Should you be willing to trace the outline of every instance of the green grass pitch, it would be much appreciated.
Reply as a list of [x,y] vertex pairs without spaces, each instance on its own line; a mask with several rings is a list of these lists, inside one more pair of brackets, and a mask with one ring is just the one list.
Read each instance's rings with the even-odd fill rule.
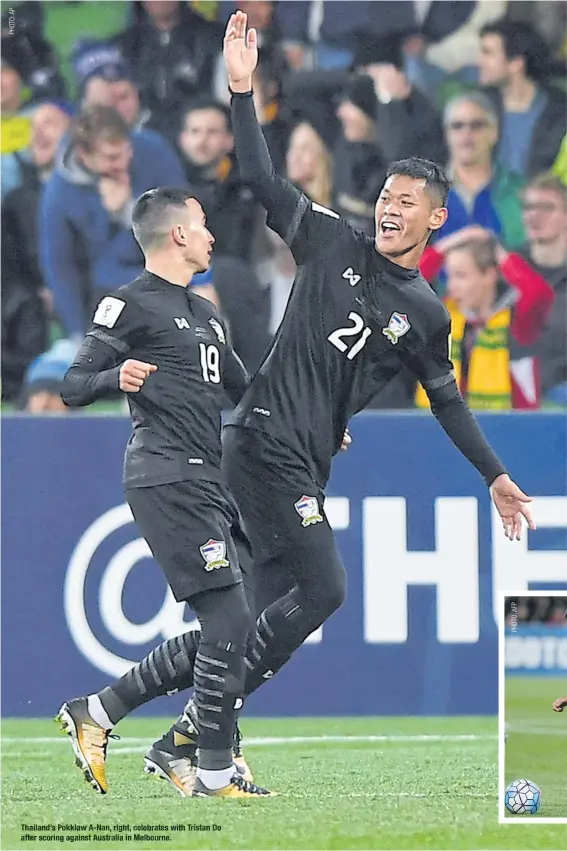
[[542,794],[542,807],[537,815],[514,816],[507,814],[510,819],[567,818],[567,711],[560,713],[553,712],[551,707],[554,700],[567,692],[567,682],[560,679],[536,676],[530,677],[507,676],[505,683],[505,718],[508,737],[505,752],[505,785],[519,778],[529,779],[540,787]]
[[[3,727],[2,849],[72,848],[185,849],[440,849],[567,849],[567,828],[559,825],[498,825],[497,786],[497,726],[495,718],[456,718],[243,719],[246,754],[258,781],[283,793],[278,798],[256,801],[182,799],[166,784],[142,773],[142,757],[147,744],[163,731],[164,719],[129,719],[117,727],[122,740],[110,742],[108,766],[110,793],[103,798],[92,791],[74,766],[70,743],[49,720],[4,720]],[[128,838],[105,841],[104,834],[114,835],[114,825],[167,825],[166,841],[141,841]],[[56,839],[21,839],[28,832],[22,825],[72,825],[52,832]],[[97,839],[70,842],[70,837],[87,835]],[[212,826],[210,831],[196,830],[194,825]],[[79,824],[87,827],[83,833],[72,828]],[[180,824],[185,830],[170,830]]]

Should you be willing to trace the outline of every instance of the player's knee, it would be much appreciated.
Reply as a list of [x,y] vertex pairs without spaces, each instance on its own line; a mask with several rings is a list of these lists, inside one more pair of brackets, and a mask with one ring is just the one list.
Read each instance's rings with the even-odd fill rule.
[[254,619],[249,607],[242,584],[238,584],[227,588],[216,589],[197,595],[190,603],[201,624],[201,639],[202,643],[218,642],[243,647],[247,645],[250,632],[255,630]]
[[346,597],[346,573],[341,564],[341,569],[335,571],[329,575],[328,580],[325,585],[319,589],[318,596],[318,604],[325,619],[335,612],[343,603]]

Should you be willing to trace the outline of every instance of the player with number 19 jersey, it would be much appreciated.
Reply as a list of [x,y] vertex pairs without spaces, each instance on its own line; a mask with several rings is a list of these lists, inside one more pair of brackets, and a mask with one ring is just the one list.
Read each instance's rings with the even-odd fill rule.
[[87,404],[100,396],[101,381],[107,393],[118,392],[118,376],[121,363],[128,357],[154,363],[158,368],[140,393],[126,394],[134,428],[126,450],[124,470],[125,488],[137,488],[196,479],[222,482],[220,433],[222,409],[227,405],[227,395],[235,401],[240,400],[247,381],[245,370],[228,342],[224,326],[212,304],[185,287],[177,286],[145,270],[137,279],[104,298],[99,305],[86,339],[91,348],[81,356],[100,359],[100,373],[90,375],[91,386],[85,387],[85,377],[79,368],[77,401],[72,394],[75,370],[67,378],[69,404]]

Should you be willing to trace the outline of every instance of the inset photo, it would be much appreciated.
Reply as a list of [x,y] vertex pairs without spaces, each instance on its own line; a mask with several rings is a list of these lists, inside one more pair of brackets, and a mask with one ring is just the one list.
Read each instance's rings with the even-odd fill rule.
[[545,820],[567,822],[567,796],[565,790],[565,768],[567,752],[567,597],[564,592],[546,593],[537,591],[503,596],[504,616],[500,631],[501,653],[500,677],[500,805],[501,821],[520,820]]

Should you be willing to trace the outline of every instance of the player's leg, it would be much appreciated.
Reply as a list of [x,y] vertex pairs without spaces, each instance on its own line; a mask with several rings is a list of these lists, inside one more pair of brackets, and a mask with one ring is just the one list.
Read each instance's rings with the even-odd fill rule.
[[262,797],[272,794],[245,780],[235,767],[233,761],[233,744],[236,720],[243,703],[245,672],[244,660],[248,635],[252,625],[252,620],[241,582],[229,598],[218,600],[216,591],[199,594],[189,602],[198,616],[201,626],[201,642],[197,653],[194,672],[195,700],[199,733],[198,764],[193,797]]
[[[182,713],[164,735],[154,743],[146,754],[144,762],[144,771],[168,778],[179,788],[179,784],[175,782],[179,774],[188,775],[188,763],[196,766],[196,754],[198,734],[198,723],[195,699],[193,695],[186,705]],[[235,514],[231,528],[231,536],[235,544],[242,574],[243,584],[249,609],[256,614],[256,593],[260,596],[260,611],[268,604],[281,595],[272,582],[256,584],[250,543],[244,532],[235,506]],[[237,722],[235,729],[235,738],[233,746],[234,763],[242,777],[250,782],[254,779],[243,754],[241,733]],[[251,630],[249,637],[249,651],[255,645],[255,631]],[[290,589],[289,579],[288,584],[283,586],[281,594]],[[265,571],[260,577],[266,577]],[[182,787],[188,788],[185,782]]]
[[[183,601],[206,589],[225,588],[241,582],[237,556],[229,536],[229,524],[223,514],[224,500],[218,496],[215,486],[205,482],[186,482],[133,490],[128,493],[128,499],[137,523],[162,569],[177,600]],[[134,709],[155,697],[187,688],[193,681],[193,670],[200,641],[200,633],[187,633],[164,642],[111,686],[104,688],[101,692],[71,701],[62,706],[58,718],[71,737],[77,760],[86,778],[96,790],[105,793],[108,788],[105,769],[106,752],[109,734],[114,725]],[[212,541],[217,564],[209,570],[211,547],[203,554],[203,547]],[[191,778],[175,777],[178,788]]]
[[318,628],[340,607],[346,596],[346,573],[335,542],[333,534],[323,510],[319,508],[318,513],[322,520],[316,525],[298,530],[293,529],[294,518],[288,509],[304,495],[295,498],[287,494],[272,495],[272,508],[278,507],[279,528],[286,541],[272,558],[263,560],[263,564],[275,572],[284,571],[295,578],[296,583],[290,590],[264,609],[257,619],[255,645],[246,658],[247,672],[244,694],[249,695],[267,680],[272,678],[310,634]]
[[322,508],[323,494],[315,488],[312,492],[288,493],[279,489],[270,470],[262,462],[257,446],[257,436],[242,429],[226,429],[223,462],[230,489],[237,502],[253,549],[256,578],[262,571],[280,576],[285,588],[292,576],[295,583],[291,589],[265,608],[258,618],[255,646],[247,657],[247,673],[245,693],[249,694],[277,672],[309,635],[323,623],[343,602],[346,591],[346,574],[330,526]]

